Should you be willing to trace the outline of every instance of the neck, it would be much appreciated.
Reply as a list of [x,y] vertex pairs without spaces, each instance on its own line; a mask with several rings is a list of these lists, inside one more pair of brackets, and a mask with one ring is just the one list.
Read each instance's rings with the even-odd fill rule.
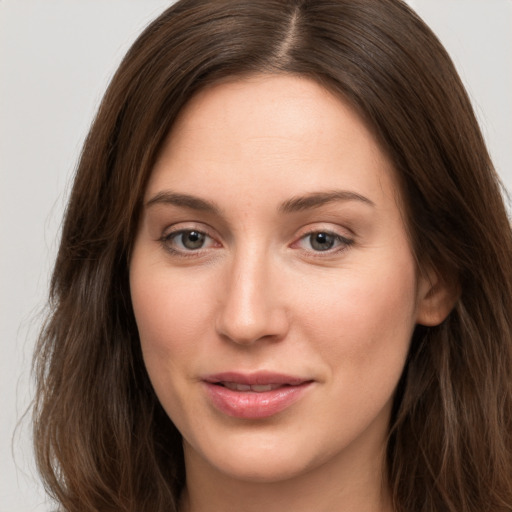
[[340,460],[332,459],[328,462],[301,474],[279,481],[248,481],[223,473],[206,463],[192,449],[185,447],[187,474],[187,487],[182,497],[181,512],[252,512],[282,512],[282,510],[292,510],[296,512],[336,512],[340,511],[363,512],[393,512],[387,483],[384,478],[384,450],[378,459],[371,457],[346,465]]

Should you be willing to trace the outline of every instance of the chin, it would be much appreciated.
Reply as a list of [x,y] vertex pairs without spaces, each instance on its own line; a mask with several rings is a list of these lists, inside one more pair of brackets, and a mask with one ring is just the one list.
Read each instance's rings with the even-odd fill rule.
[[297,460],[291,460],[278,455],[270,459],[266,456],[254,456],[247,458],[238,458],[238,460],[223,461],[222,465],[216,468],[227,476],[231,478],[249,483],[260,483],[265,484],[282,482],[287,480],[291,480],[310,470],[307,465]]
[[225,442],[216,444],[213,450],[211,444],[203,450],[199,447],[193,448],[185,442],[185,450],[192,459],[198,457],[214,471],[236,480],[255,483],[275,483],[293,479],[321,465],[330,457],[327,453],[323,457],[318,454],[308,453],[304,448],[304,443],[294,443],[292,439],[282,439],[263,436],[253,436],[247,434],[240,436],[233,436]]

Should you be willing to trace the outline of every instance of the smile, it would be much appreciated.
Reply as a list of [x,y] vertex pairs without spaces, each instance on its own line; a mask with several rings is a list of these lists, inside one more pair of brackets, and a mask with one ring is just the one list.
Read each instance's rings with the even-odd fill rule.
[[229,416],[244,419],[261,419],[273,416],[283,411],[299,400],[313,383],[313,381],[299,378],[264,372],[249,375],[236,373],[222,374],[210,376],[203,380],[206,394],[211,404],[217,411]]

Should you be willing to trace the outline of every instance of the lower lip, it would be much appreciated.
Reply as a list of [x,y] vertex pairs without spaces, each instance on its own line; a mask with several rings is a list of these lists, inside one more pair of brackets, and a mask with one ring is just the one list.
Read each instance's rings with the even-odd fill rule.
[[265,392],[254,392],[250,391],[244,392],[231,390],[223,386],[205,382],[206,391],[213,405],[220,411],[229,416],[246,419],[260,419],[269,417],[277,414],[283,411],[300,399],[312,383],[308,382],[298,385],[286,386],[273,390]]

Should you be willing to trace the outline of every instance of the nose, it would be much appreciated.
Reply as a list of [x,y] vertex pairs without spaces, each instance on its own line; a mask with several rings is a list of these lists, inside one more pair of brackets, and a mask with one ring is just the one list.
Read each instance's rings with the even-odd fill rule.
[[222,288],[223,291],[217,318],[216,329],[221,336],[241,345],[250,345],[259,340],[267,339],[276,341],[282,339],[289,330],[289,315],[283,297],[281,282],[279,278],[279,271],[265,255],[246,252],[235,258],[228,270],[229,276]]

